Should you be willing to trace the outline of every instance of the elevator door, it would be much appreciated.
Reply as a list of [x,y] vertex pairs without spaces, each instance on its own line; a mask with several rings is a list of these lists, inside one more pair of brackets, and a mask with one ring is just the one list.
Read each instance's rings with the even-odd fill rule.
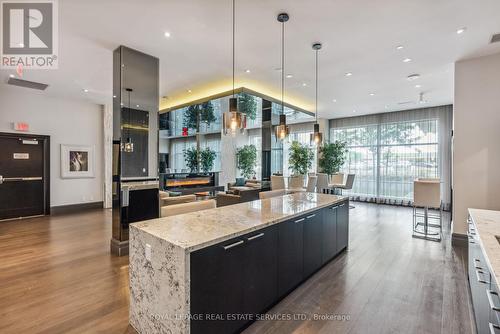
[[48,214],[48,186],[47,188],[48,176],[47,165],[45,159],[49,159],[47,146],[48,144],[48,137],[43,137],[37,136],[31,137],[21,136],[14,134],[0,134],[0,220],[35,216]]

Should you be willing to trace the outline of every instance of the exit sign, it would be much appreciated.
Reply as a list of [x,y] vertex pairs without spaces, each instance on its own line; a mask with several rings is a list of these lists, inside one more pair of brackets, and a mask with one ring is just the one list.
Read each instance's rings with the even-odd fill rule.
[[16,122],[12,124],[15,131],[22,131],[26,132],[29,131],[29,124],[25,122]]

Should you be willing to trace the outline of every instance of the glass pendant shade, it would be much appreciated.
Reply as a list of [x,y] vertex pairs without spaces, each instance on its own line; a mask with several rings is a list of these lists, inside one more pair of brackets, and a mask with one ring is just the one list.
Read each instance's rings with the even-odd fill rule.
[[237,131],[244,132],[246,125],[246,114],[242,113],[238,111],[238,103],[237,98],[230,98],[229,103],[229,111],[224,113],[223,116],[224,134],[236,134]]
[[279,125],[276,126],[275,131],[276,140],[283,140],[288,136],[289,132],[289,128],[286,124],[286,115],[282,114],[281,116],[280,114],[280,121]]
[[314,124],[314,131],[310,136],[310,140],[311,144],[315,145],[319,145],[322,143],[323,137],[322,133],[319,130],[319,124]]
[[123,146],[123,151],[129,153],[133,152],[134,148],[134,144],[131,142],[130,138],[128,138],[126,143]]
[[130,135],[131,119],[131,111],[130,107],[131,103],[131,92],[134,91],[130,88],[125,88],[128,93],[128,123],[126,128],[127,134],[127,140],[122,146],[122,151],[126,152],[127,153],[132,153],[134,150],[134,145],[132,141],[131,140]]

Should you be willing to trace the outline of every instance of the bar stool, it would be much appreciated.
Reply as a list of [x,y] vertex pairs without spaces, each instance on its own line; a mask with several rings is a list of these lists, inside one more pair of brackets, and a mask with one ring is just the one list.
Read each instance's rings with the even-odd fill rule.
[[[442,206],[440,190],[440,179],[416,179],[414,183],[413,219],[413,238],[420,238],[435,241],[441,241],[442,235]],[[440,214],[430,214],[428,209],[438,209]],[[430,220],[437,221],[437,223],[429,223]],[[419,221],[419,218],[423,218],[423,222]]]

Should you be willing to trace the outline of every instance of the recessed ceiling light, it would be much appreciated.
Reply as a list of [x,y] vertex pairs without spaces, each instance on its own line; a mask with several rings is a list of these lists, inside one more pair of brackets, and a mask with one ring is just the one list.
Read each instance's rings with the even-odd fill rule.
[[164,33],[164,36],[167,38],[171,37],[170,31],[169,33],[168,31]]
[[463,28],[457,29],[456,33],[459,34],[463,34],[466,30],[468,28],[464,27]]
[[83,89],[84,92],[87,93],[90,91],[87,89]]
[[408,76],[407,79],[411,81],[418,79],[420,76],[419,74],[412,74]]
[[412,61],[412,59],[410,58],[406,58],[402,61],[405,63],[408,63]]
[[138,104],[135,106],[138,108],[141,106]]
[[192,93],[192,90],[188,89],[187,91],[188,93]]
[[356,113],[356,110],[353,110],[353,113]]
[[9,76],[10,78],[14,78],[16,76],[14,74],[10,74]]
[[305,87],[307,86],[307,83],[302,83],[302,86]]
[[348,72],[344,74],[346,75],[344,76],[349,77],[353,75],[353,73],[349,72]]
[[286,78],[293,78],[293,75],[292,74],[288,74],[287,73]]
[[398,50],[401,50],[405,47],[403,45],[399,45],[395,48]]
[[421,88],[421,86],[422,85],[419,84],[415,85],[415,88]]
[[335,99],[331,100],[335,103],[337,102],[337,99]]
[[251,70],[250,69],[246,69],[245,72],[247,73],[251,73]]
[[113,98],[116,98],[116,95],[113,95]]
[[375,93],[370,93],[369,95],[371,96],[375,96]]

